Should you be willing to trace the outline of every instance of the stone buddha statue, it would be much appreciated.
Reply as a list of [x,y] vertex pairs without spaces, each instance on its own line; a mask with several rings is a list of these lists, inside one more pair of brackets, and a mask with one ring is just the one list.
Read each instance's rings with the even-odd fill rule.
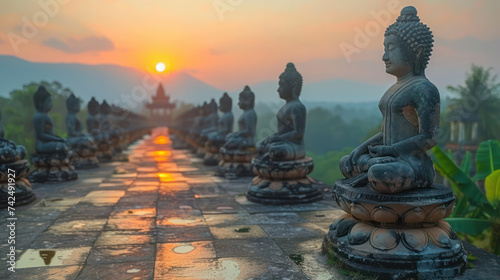
[[94,97],[92,97],[92,98],[88,103],[87,108],[88,112],[88,116],[86,120],[87,127],[87,131],[92,134],[98,133],[99,131],[99,120],[98,115],[100,111],[100,106],[98,102],[96,101]]
[[5,135],[2,123],[2,114],[0,110],[0,209],[6,208],[11,205],[9,203],[12,192],[12,181],[9,182],[10,174],[15,174],[15,188],[14,193],[16,206],[24,205],[29,203],[35,199],[35,195],[32,191],[31,185],[26,178],[29,172],[29,162],[25,160],[26,150],[24,146],[18,145],[12,141],[5,139]]
[[93,168],[98,167],[98,161],[95,154],[97,149],[93,138],[89,135],[83,133],[83,126],[76,114],[80,111],[80,101],[72,92],[66,101],[67,113],[66,118],[67,140],[70,145],[72,150],[75,151],[78,157],[74,162],[75,168]]
[[218,108],[217,104],[214,99],[211,99],[210,103],[205,107],[205,114],[204,114],[206,117],[202,119],[202,126],[203,128],[200,134],[202,141],[204,141],[208,140],[208,136],[209,134],[217,131],[218,127],[218,123],[219,117],[217,111],[218,113]]
[[426,152],[435,145],[439,127],[440,109],[440,98],[438,90],[424,75],[433,48],[433,36],[429,28],[421,22],[413,6],[403,8],[399,17],[385,32],[383,61],[387,73],[396,77],[396,83],[389,88],[382,97],[378,105],[384,118],[381,131],[356,148],[352,153],[341,159],[340,168],[346,179],[337,180],[331,191],[335,202],[345,213],[341,215],[330,225],[328,233],[323,242],[323,249],[328,255],[358,270],[377,274],[380,278],[417,279],[451,278],[459,275],[467,267],[467,255],[458,236],[444,219],[452,214],[456,197],[448,186],[433,183],[434,171],[433,164]]
[[87,106],[88,112],[88,116],[86,122],[87,126],[87,130],[92,136],[94,140],[97,145],[97,156],[101,162],[112,161],[112,152],[111,148],[110,137],[108,133],[103,129],[106,126],[102,126],[100,114],[102,110],[101,111],[101,106],[93,96]]
[[402,14],[395,23],[388,27],[385,33],[383,62],[387,73],[396,77],[396,83],[389,88],[379,102],[379,108],[383,116],[383,121],[381,132],[375,135],[359,146],[349,155],[341,159],[340,168],[344,176],[351,179],[354,185],[362,185],[369,181],[373,188],[382,193],[397,193],[405,190],[428,187],[432,184],[435,172],[432,162],[426,151],[435,146],[438,133],[440,113],[440,98],[438,90],[425,76],[425,69],[428,63],[433,44],[431,32],[428,27],[419,22],[415,8],[409,7],[402,10]]
[[286,104],[280,109],[277,115],[278,128],[278,132],[257,143],[257,149],[259,156],[264,158],[268,157],[272,160],[277,161],[287,161],[300,159],[305,157],[305,149],[303,137],[304,137],[306,118],[306,109],[299,99],[302,87],[302,75],[297,71],[292,63],[288,63],[284,72],[279,78],[279,86],[278,90],[280,98],[285,100]]
[[207,145],[219,147],[225,143],[227,135],[232,132],[233,128],[234,121],[234,117],[232,113],[232,100],[226,92],[220,99],[220,104],[219,109],[222,113],[222,115],[218,121],[217,131],[208,134],[208,140]]
[[40,86],[34,95],[34,103],[36,111],[35,115],[33,119],[36,139],[35,146],[36,154],[32,155],[31,159],[36,168],[30,175],[31,180],[38,182],[54,181],[57,182],[77,179],[77,174],[72,165],[73,157],[73,152],[71,151],[67,141],[61,137],[54,134],[54,125],[52,119],[48,114],[52,107],[52,101],[50,93],[46,90],[44,86]]
[[47,113],[53,108],[51,94],[46,90],[44,86],[40,86],[34,95],[34,101],[36,112],[33,120],[34,122],[36,141],[35,145],[36,153],[41,154],[51,154],[56,153],[65,154],[71,151],[65,139],[54,134],[54,125],[52,119]]
[[207,134],[207,140],[205,146],[204,165],[217,165],[220,160],[219,151],[220,153],[220,147],[225,143],[226,137],[228,133],[232,132],[233,128],[234,121],[234,117],[231,111],[232,107],[232,100],[227,93],[224,93],[220,100],[220,104],[219,109],[222,113],[222,116],[218,120],[217,130]]
[[230,178],[235,177],[254,176],[251,166],[251,161],[255,153],[256,134],[257,116],[254,109],[254,102],[255,96],[248,86],[245,86],[244,90],[239,95],[239,107],[244,111],[238,121],[239,131],[226,135],[226,141],[220,150],[222,160],[219,164],[219,168],[216,175]]
[[239,130],[236,132],[228,134],[226,138],[226,142],[223,146],[226,150],[241,149],[245,149],[249,147],[255,147],[256,141],[256,133],[257,117],[256,113],[254,109],[254,102],[255,96],[249,87],[250,86],[245,86],[244,90],[239,94],[239,101],[238,106],[244,111],[238,120],[238,124]]
[[317,182],[308,176],[313,170],[314,165],[313,158],[305,156],[304,136],[306,119],[306,109],[299,99],[303,84],[302,76],[296,69],[293,63],[288,63],[284,72],[279,77],[279,97],[285,100],[286,104],[280,109],[277,115],[278,129],[276,133],[257,143],[257,155],[252,160],[253,171],[257,176],[253,179],[246,196],[249,201],[265,204],[294,204],[315,202],[322,199],[322,195],[317,186]]

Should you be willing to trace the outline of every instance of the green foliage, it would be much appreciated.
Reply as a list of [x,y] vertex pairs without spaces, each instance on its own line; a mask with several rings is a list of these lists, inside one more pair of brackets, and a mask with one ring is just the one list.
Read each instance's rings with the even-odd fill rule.
[[476,114],[480,117],[478,138],[479,136],[479,141],[485,141],[488,139],[500,139],[500,116],[498,113],[500,106],[500,97],[499,92],[500,84],[496,82],[497,76],[493,76],[491,72],[492,68],[486,69],[480,66],[472,65],[471,72],[466,74],[465,85],[454,86],[447,86],[448,90],[455,94],[457,97],[448,100],[450,103],[447,110],[450,115],[455,114]]
[[[306,131],[304,139],[308,150],[309,151],[315,154],[324,154],[330,151],[338,151],[348,146],[356,146],[362,144],[362,139],[373,127],[373,123],[355,118],[348,122],[344,121],[342,117],[336,113],[320,107],[316,107],[308,112],[306,120]],[[380,131],[380,127],[378,127],[378,131],[373,134],[375,134]]]
[[495,140],[487,140],[489,141],[482,142],[478,148],[476,155],[476,166],[477,170],[476,174],[474,178],[476,180],[480,180],[484,179],[495,170],[500,169],[500,143]]
[[[35,152],[35,137],[33,123],[33,118],[36,111],[34,105],[33,96],[39,85],[44,85],[51,94],[52,98],[53,108],[49,115],[53,118],[55,134],[61,136],[66,136],[65,117],[67,112],[65,102],[66,98],[71,94],[71,90],[67,88],[63,88],[61,84],[57,81],[50,83],[44,81],[40,83],[31,83],[23,85],[21,89],[17,89],[10,92],[10,98],[1,98],[0,105],[3,115],[3,123],[5,130],[5,137],[10,140],[16,142],[16,144],[25,146],[29,155]],[[87,113],[86,106],[82,105],[82,109],[79,116],[84,124]]]
[[323,155],[318,155],[308,152],[307,155],[313,158],[314,162],[314,170],[311,174],[312,177],[316,179],[324,182],[328,184],[333,185],[335,181],[344,178],[339,168],[339,163],[341,158],[346,155],[349,155],[353,148],[347,147],[339,151],[331,151]]
[[500,255],[500,166],[496,163],[500,156],[499,142],[490,140],[480,144],[481,152],[476,153],[476,163],[481,163],[477,170],[480,175],[475,177],[480,179],[486,176],[485,183],[485,195],[481,192],[475,183],[473,178],[469,176],[471,170],[470,165],[470,155],[465,157],[464,161],[460,167],[444,152],[437,146],[432,149],[433,155],[434,166],[450,183],[457,198],[456,207],[454,213],[447,220],[455,231],[463,233],[467,235],[472,235],[472,241],[478,245],[488,234],[489,244],[483,248]]

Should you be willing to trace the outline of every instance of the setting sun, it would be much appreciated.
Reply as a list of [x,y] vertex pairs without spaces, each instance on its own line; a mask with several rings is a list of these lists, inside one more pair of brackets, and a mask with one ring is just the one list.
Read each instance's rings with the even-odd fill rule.
[[157,63],[156,68],[156,69],[158,72],[162,72],[165,71],[166,67],[164,63],[161,62]]

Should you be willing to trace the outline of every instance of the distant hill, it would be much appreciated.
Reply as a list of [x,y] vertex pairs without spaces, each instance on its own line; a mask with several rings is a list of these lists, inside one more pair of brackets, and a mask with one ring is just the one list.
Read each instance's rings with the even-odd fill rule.
[[[10,91],[20,88],[23,84],[45,80],[50,82],[56,80],[73,90],[76,95],[87,101],[94,95],[99,101],[105,99],[112,103],[118,103],[122,96],[131,96],[135,89],[142,86],[146,73],[133,68],[114,65],[91,65],[72,63],[34,63],[11,56],[0,56],[0,76],[3,80],[0,84],[0,96],[7,96]],[[318,104],[325,102],[341,103],[348,102],[377,102],[388,87],[359,82],[336,79],[332,80],[304,84],[301,98],[305,103]],[[211,98],[219,99],[224,91],[208,84],[185,72],[177,72],[169,75],[162,81],[166,92],[175,100],[198,104]],[[257,102],[282,102],[278,97],[277,80],[263,82],[250,86],[255,93]],[[233,91],[228,91],[237,104],[237,95],[243,88],[243,84],[240,89]],[[154,90],[147,93],[148,97],[154,94]]]
[[[0,56],[0,75],[2,79],[0,86],[0,96],[8,96],[9,92],[27,83],[45,80],[50,82],[56,80],[73,90],[76,95],[87,101],[94,95],[99,101],[105,99],[111,102],[118,99],[123,95],[131,96],[137,87],[143,87],[143,81],[147,74],[136,69],[115,65],[90,65],[71,63],[33,63],[11,56]],[[222,91],[205,83],[186,73],[178,72],[171,75],[162,81],[167,92],[174,99],[198,103],[213,97],[219,97]],[[149,96],[153,95],[155,90],[148,92]]]

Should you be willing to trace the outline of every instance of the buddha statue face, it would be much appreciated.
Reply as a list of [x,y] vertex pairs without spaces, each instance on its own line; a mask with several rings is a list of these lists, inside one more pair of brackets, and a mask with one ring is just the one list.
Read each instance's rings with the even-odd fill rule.
[[413,71],[414,69],[414,63],[410,63],[407,59],[406,54],[408,50],[405,51],[406,46],[404,45],[403,41],[396,36],[391,34],[385,37],[384,44],[384,54],[382,60],[385,62],[386,72],[397,77],[401,77]]
[[278,90],[279,96],[280,98],[286,100],[290,100],[294,98],[294,96],[293,91],[291,86],[286,80],[282,79],[280,79],[279,82],[279,86]]
[[432,33],[429,27],[421,22],[417,15],[417,11],[413,6],[409,6],[402,9],[401,14],[397,19],[395,23],[391,24],[385,31],[384,50],[383,60],[386,64],[386,72],[397,77],[399,77],[412,71],[416,75],[424,75],[424,71],[430,59],[434,42]]

